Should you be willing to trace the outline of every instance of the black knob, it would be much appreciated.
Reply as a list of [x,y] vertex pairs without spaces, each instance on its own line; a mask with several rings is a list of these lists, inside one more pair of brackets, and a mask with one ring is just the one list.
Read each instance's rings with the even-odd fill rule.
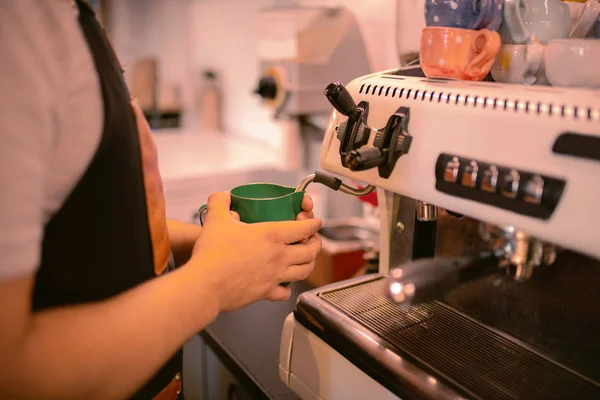
[[364,147],[357,150],[352,150],[346,157],[346,162],[349,169],[355,171],[359,171],[366,170],[380,166],[386,162],[386,156],[381,150],[375,147]]
[[352,118],[357,119],[359,115],[356,104],[347,90],[340,82],[334,82],[329,84],[325,90],[325,95],[333,107],[342,114]]
[[265,99],[275,99],[277,95],[277,83],[273,77],[268,76],[260,79],[258,86],[254,93],[259,95]]

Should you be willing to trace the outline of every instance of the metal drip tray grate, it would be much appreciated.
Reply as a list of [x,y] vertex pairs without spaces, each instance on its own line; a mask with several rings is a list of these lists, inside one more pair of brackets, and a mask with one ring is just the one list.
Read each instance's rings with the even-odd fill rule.
[[475,398],[490,399],[600,399],[600,385],[573,372],[499,333],[441,303],[435,302],[408,308],[391,302],[388,298],[384,278],[348,287],[321,293],[319,296],[388,343],[389,347],[400,355],[413,358],[439,376],[460,387]]

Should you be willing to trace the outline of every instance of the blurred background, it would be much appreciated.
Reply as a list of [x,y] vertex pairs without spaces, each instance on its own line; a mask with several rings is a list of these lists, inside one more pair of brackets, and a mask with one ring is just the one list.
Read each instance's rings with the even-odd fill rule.
[[[298,0],[95,0],[94,4],[120,58],[131,91],[138,98],[155,133],[166,191],[168,212],[172,218],[188,220],[210,192],[229,189],[235,185],[260,180],[296,186],[305,175],[318,168],[321,139],[331,111],[322,92],[331,80],[347,81],[372,71],[394,68],[400,66],[395,35],[395,0]],[[313,188],[320,217],[333,218],[362,215],[363,207],[357,199],[342,195],[338,197]],[[312,93],[302,101],[310,103],[315,99],[322,102],[317,109],[285,105],[268,97],[268,86],[258,95],[259,82],[274,69],[287,80],[283,91],[297,98]],[[327,20],[320,19],[330,7],[341,7],[350,13],[346,16],[334,16]],[[338,35],[337,42],[327,44],[328,48],[312,48],[327,29],[326,37]],[[298,58],[300,52],[312,52],[310,60]],[[295,49],[296,55],[280,53],[286,47]],[[331,207],[332,202],[342,202],[345,206]],[[278,9],[287,10],[282,14],[276,14]]]

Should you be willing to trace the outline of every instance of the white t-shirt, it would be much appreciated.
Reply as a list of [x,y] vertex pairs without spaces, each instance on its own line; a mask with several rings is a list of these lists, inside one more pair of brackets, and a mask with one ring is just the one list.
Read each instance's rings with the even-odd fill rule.
[[87,168],[98,146],[102,130],[103,108],[100,87],[91,55],[77,21],[77,10],[69,0],[2,0],[0,4],[0,281],[16,278],[35,272],[39,266],[44,225],[60,207]]

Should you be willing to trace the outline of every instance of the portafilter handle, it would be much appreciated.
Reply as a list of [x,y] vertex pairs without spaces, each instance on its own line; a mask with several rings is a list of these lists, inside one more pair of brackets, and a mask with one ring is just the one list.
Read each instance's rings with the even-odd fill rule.
[[442,298],[446,293],[462,284],[482,278],[500,271],[502,262],[505,258],[505,254],[502,250],[493,252],[486,252],[474,255],[449,258],[421,259],[406,263],[392,270],[389,279],[389,291],[392,298],[395,302],[413,305]]

